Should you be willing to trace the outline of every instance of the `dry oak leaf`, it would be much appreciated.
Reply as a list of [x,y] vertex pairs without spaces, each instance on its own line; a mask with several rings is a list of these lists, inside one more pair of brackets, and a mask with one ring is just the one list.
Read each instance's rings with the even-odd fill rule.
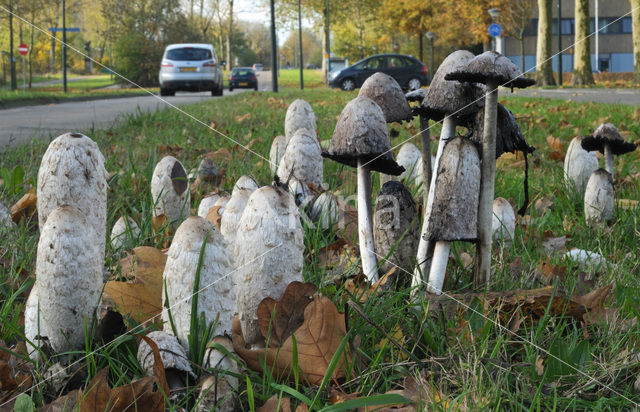
[[35,189],[31,188],[28,192],[11,207],[10,211],[13,223],[17,223],[22,217],[32,217],[36,210],[37,198],[35,193]]
[[142,246],[134,249],[131,254],[120,260],[120,264],[123,277],[131,280],[125,281],[108,281],[105,286],[103,299],[117,307],[120,313],[129,315],[136,321],[141,323],[154,318],[161,313],[162,307],[163,274],[167,256],[157,249],[152,247]]
[[209,209],[209,210],[206,217],[207,220],[212,223],[220,230],[221,228],[221,220],[222,216],[220,213],[221,206],[214,206]]
[[[304,322],[294,334],[297,346],[298,358],[298,366],[304,377],[313,385],[320,385],[328,366],[346,334],[345,318],[343,313],[338,312],[337,308],[329,298],[322,296],[316,296],[306,308],[304,314]],[[234,350],[247,364],[251,369],[262,372],[261,358],[274,375],[291,375],[293,364],[293,337],[291,336],[286,339],[280,348],[247,349],[239,319],[235,317],[233,322],[232,329],[232,335]],[[348,356],[345,351],[332,376],[335,380],[345,376],[344,366]]]
[[304,320],[304,312],[308,304],[312,302],[313,296],[317,291],[317,287],[314,284],[295,281],[288,285],[280,301],[268,297],[262,300],[258,306],[257,311],[258,322],[262,335],[268,343],[269,347],[277,348],[303,324]]

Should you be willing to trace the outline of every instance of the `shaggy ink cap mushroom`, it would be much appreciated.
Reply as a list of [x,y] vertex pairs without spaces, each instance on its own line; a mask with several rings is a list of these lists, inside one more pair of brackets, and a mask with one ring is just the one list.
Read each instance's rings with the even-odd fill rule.
[[[535,148],[529,145],[524,136],[512,112],[499,103],[497,104],[497,119],[496,148],[495,159],[499,158],[503,153],[514,153],[518,151],[528,154],[535,152]],[[484,131],[484,111],[479,111],[474,119],[473,128],[470,138],[476,144],[481,145]]]
[[311,203],[311,207],[309,212],[310,218],[320,226],[322,230],[327,230],[334,224],[338,223],[340,218],[340,210],[337,197],[332,193],[327,190],[316,197],[314,201]]
[[591,136],[587,136],[582,139],[582,148],[588,151],[598,151],[605,154],[605,146],[609,145],[613,155],[619,155],[628,153],[635,150],[636,146],[634,143],[625,141],[622,136],[614,125],[610,123],[601,123]]
[[271,146],[269,155],[270,159],[270,166],[272,173],[276,173],[281,160],[284,155],[286,148],[287,144],[287,140],[285,136],[279,135],[274,138]]
[[342,111],[335,128],[328,150],[322,153],[323,156],[352,167],[357,167],[359,160],[371,170],[396,176],[401,174],[405,169],[394,161],[391,149],[389,134],[383,112],[375,102],[367,97],[359,96],[349,102]]
[[299,128],[293,135],[287,145],[284,155],[281,159],[277,171],[277,175],[283,183],[293,178],[297,179],[304,183],[311,183],[317,187],[321,187],[323,180],[323,162],[322,151],[318,141],[313,132],[305,128]]
[[599,168],[599,164],[597,154],[593,151],[587,151],[582,148],[582,144],[583,136],[578,136],[573,138],[568,147],[564,162],[564,175],[566,182],[573,186],[581,197],[584,197],[586,186],[590,176],[594,172]]
[[488,84],[490,82],[494,82],[501,86],[513,88],[524,88],[534,85],[535,81],[524,76],[518,67],[509,59],[500,53],[493,51],[487,51],[471,59],[466,66],[455,70],[445,75],[445,80],[455,80],[463,82]]
[[185,168],[179,160],[171,156],[164,156],[156,166],[153,173],[151,183],[151,189],[152,199],[154,203],[154,209],[153,213],[154,217],[164,215],[167,221],[171,223],[174,229],[178,227],[182,221],[188,217],[190,213],[190,195],[188,178]]
[[220,230],[231,251],[235,246],[235,239],[237,231],[238,223],[243,213],[249,198],[254,191],[258,189],[258,184],[253,177],[246,175],[242,175],[237,181],[233,189],[232,194],[229,200],[224,206],[222,217],[220,223]]
[[[177,389],[185,386],[188,374],[192,379],[196,379],[185,350],[180,344],[176,337],[163,331],[152,331],[146,335],[156,343],[168,381],[170,389]],[[154,358],[153,352],[149,344],[142,339],[138,347],[137,359],[147,376],[153,376]]]
[[309,103],[302,99],[296,99],[288,107],[285,117],[285,147],[298,129],[303,128],[310,130],[315,136],[316,132],[316,117],[312,108]]
[[358,96],[368,97],[379,105],[385,117],[387,123],[407,121],[411,120],[413,116],[407,100],[396,80],[390,76],[381,72],[377,72],[365,80],[360,89]]
[[601,226],[614,217],[614,203],[615,194],[612,177],[610,173],[604,169],[600,168],[591,175],[587,183],[584,199],[584,213],[586,222],[591,225],[596,226]]
[[112,229],[110,239],[112,248],[117,251],[123,251],[132,249],[135,245],[140,234],[140,230],[136,222],[130,217],[126,217],[122,216],[117,220]]
[[213,193],[208,195],[201,199],[200,203],[199,203],[197,215],[201,217],[206,218],[207,215],[211,208],[215,206],[216,202],[224,195],[224,192]]

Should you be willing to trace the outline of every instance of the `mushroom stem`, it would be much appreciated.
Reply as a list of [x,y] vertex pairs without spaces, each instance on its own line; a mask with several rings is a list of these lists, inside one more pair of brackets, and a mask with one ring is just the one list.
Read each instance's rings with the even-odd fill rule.
[[482,288],[490,279],[492,236],[492,221],[495,180],[496,127],[497,119],[497,109],[498,81],[490,80],[486,84],[485,108],[482,151],[481,156],[481,176],[478,218],[478,235],[479,241],[476,248],[476,269],[474,279],[474,288]]
[[420,115],[421,145],[422,156],[423,194],[423,205],[425,209],[428,202],[429,192],[426,186],[426,182],[431,182],[431,174],[432,172],[430,142],[429,119],[422,115]]
[[[455,119],[451,116],[447,116],[444,120],[436,155],[434,168],[435,172],[431,173],[430,184],[428,191],[423,220],[422,230],[416,259],[418,264],[414,272],[412,286],[416,286],[420,284],[429,269],[430,263],[429,251],[430,247],[427,237],[427,231],[432,208],[435,189],[435,184],[438,166],[446,141],[455,135]],[[423,162],[424,160],[424,152],[423,154]]]
[[363,272],[371,282],[378,281],[377,262],[374,245],[371,197],[371,183],[369,166],[365,165],[362,159],[358,159],[357,166],[357,181],[358,203],[358,228],[360,252],[362,263]]
[[448,241],[437,241],[434,248],[432,260],[427,287],[427,291],[438,295],[442,294],[442,289],[444,281],[451,243]]
[[604,148],[605,166],[605,170],[610,173],[612,179],[614,178],[613,159],[613,155],[611,147],[611,145],[607,143],[605,143]]
[[392,176],[384,173],[380,173],[380,189],[386,183],[392,180]]

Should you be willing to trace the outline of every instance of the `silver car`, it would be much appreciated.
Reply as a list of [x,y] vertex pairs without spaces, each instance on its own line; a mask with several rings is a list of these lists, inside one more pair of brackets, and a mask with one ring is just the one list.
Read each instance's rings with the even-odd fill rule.
[[217,57],[214,47],[210,44],[188,43],[190,44],[173,44],[166,47],[162,60],[159,74],[160,96],[172,96],[177,91],[211,91],[212,96],[221,96],[223,92],[223,78],[222,69]]

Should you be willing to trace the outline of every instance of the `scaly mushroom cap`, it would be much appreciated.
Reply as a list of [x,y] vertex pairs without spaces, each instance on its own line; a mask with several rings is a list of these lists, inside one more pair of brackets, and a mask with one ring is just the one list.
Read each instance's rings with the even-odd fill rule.
[[631,142],[626,142],[613,124],[609,123],[602,123],[594,132],[592,136],[587,136],[582,139],[582,148],[588,151],[592,151],[597,150],[604,154],[604,148],[605,144],[609,144],[613,155],[620,155],[636,150],[636,145]]
[[243,190],[247,189],[252,190],[258,189],[259,187],[255,179],[251,176],[247,175],[243,175],[237,180],[235,184],[232,192],[232,196],[238,190]]
[[477,147],[469,140],[459,136],[448,141],[445,146],[438,166],[433,205],[426,234],[428,241],[455,241],[459,240],[470,241],[477,241],[477,219],[480,185],[480,161]]
[[332,192],[323,192],[313,201],[310,212],[310,218],[319,225],[321,229],[326,230],[339,221],[340,217],[340,211],[337,198]]
[[198,207],[197,215],[201,217],[206,218],[209,211],[222,196],[221,192],[215,193],[202,198]]
[[[64,205],[49,214],[47,221],[42,228],[38,246],[35,272],[38,285],[38,302],[33,302],[40,310],[40,334],[48,338],[53,349],[58,353],[82,348],[85,342],[85,326],[91,325],[98,306],[103,285],[102,256],[95,230],[83,213],[77,207]],[[38,330],[38,325],[25,325],[25,329]]]
[[181,162],[171,156],[166,156],[157,164],[152,175],[151,186],[151,192],[154,205],[154,209],[153,213],[154,217],[164,215],[168,222],[172,223],[174,229],[178,227],[182,221],[188,217],[190,213],[190,197],[189,184],[186,171]]
[[219,207],[218,214],[222,216],[225,209],[231,197],[227,195],[223,195],[215,202],[214,207],[218,206]]
[[250,196],[258,187],[256,181],[250,176],[244,175],[239,178],[235,185],[230,198],[224,207],[220,224],[220,230],[225,239],[232,255],[235,247],[235,241],[239,219],[242,215]]
[[270,297],[279,300],[288,284],[295,280],[302,281],[304,238],[298,209],[293,198],[289,192],[279,187],[265,186],[253,192],[238,225],[236,243],[243,246],[235,249],[235,259],[237,270],[234,274],[236,289],[236,308],[247,343],[252,344],[263,341],[257,321],[256,310],[263,298]]
[[388,256],[381,266],[382,271],[386,272],[397,266],[401,268],[403,273],[396,273],[397,278],[406,278],[413,269],[419,240],[420,224],[417,207],[408,188],[398,181],[389,181],[382,186],[380,194],[376,197],[374,213],[374,238],[375,250],[380,260]]
[[106,241],[107,178],[108,174],[104,166],[104,158],[95,142],[88,137],[79,133],[67,133],[58,137],[50,143],[42,159],[38,173],[37,192],[37,204],[39,227],[43,228],[51,212],[62,205],[71,205],[77,207],[85,216],[96,232],[98,245],[103,258]]
[[287,144],[287,140],[285,136],[279,135],[274,138],[271,147],[269,155],[270,157],[270,166],[272,173],[276,173],[281,160],[284,155],[286,148]]
[[411,109],[403,92],[397,81],[390,76],[381,72],[377,72],[365,80],[360,89],[358,96],[368,97],[379,105],[385,117],[387,123],[407,121],[412,119]]
[[[512,112],[505,108],[502,104],[498,103],[497,110],[496,155],[496,159],[504,153],[515,153],[515,151],[520,151],[524,153],[532,153],[536,150],[527,143]],[[480,146],[482,144],[484,124],[484,111],[480,111],[476,114],[473,126],[473,130],[471,134],[471,140]]]
[[480,83],[485,84],[491,81],[495,81],[501,86],[513,88],[525,88],[535,84],[534,80],[525,77],[517,66],[509,59],[503,55],[495,51],[487,51],[471,59],[465,67],[460,68],[449,73],[445,76],[445,80],[456,80],[462,82]]
[[[197,378],[193,372],[188,358],[184,348],[180,344],[177,338],[163,331],[153,331],[147,334],[147,337],[154,341],[158,347],[159,353],[164,367],[167,371],[172,369],[189,375],[193,378]],[[147,376],[153,376],[154,357],[152,349],[146,341],[141,340],[138,348],[137,359],[142,368],[145,372]]]
[[337,123],[327,152],[322,152],[323,156],[346,165],[357,167],[358,159],[362,160],[372,170],[397,176],[405,170],[393,160],[389,135],[383,112],[377,104],[369,98],[360,96],[350,101],[342,111]]
[[589,223],[598,226],[602,225],[614,217],[614,194],[613,181],[611,176],[605,169],[598,169],[590,176],[585,190],[584,205],[585,220]]
[[401,147],[396,157],[398,164],[404,167],[405,171],[398,177],[401,181],[406,179],[409,182],[416,185],[422,184],[422,153],[412,142],[406,142]]
[[232,272],[234,268],[224,239],[215,226],[204,218],[193,216],[184,221],[177,230],[169,250],[163,278],[166,289],[163,295],[163,307],[162,316],[165,332],[171,332],[167,307],[171,309],[171,315],[177,331],[177,337],[183,347],[187,348],[190,329],[192,299],[196,274],[203,244],[206,239],[198,289],[198,314],[203,313],[208,324],[218,320],[216,334],[230,333],[234,313]]
[[296,205],[304,209],[315,199],[315,195],[309,187],[307,183],[301,181],[295,178],[291,178],[293,179],[289,179],[288,186],[289,191],[293,195]]
[[570,143],[564,161],[564,171],[565,179],[573,185],[581,196],[584,196],[586,186],[590,176],[594,172],[598,169],[598,159],[596,153],[587,151],[582,148],[583,136],[577,136]]
[[277,174],[281,181],[286,181],[293,177],[305,183],[311,183],[320,188],[323,181],[323,162],[322,151],[317,139],[312,132],[307,129],[299,128],[290,139],[287,145],[285,153],[280,162],[278,167]]
[[515,214],[512,206],[507,200],[501,197],[497,197],[493,203],[493,220],[492,224],[493,238],[494,241],[503,242],[507,245],[511,243],[513,239],[515,231]]
[[140,233],[139,227],[133,219],[129,217],[120,217],[113,226],[111,233],[111,245],[114,250],[130,250],[135,246]]
[[303,128],[308,129],[314,136],[316,133],[316,118],[312,107],[304,100],[300,99],[296,99],[288,107],[285,118],[285,128],[286,144],[287,144],[299,128]]
[[445,76],[449,73],[460,69],[466,66],[469,61],[474,58],[473,54],[465,50],[458,50],[447,56],[441,64],[433,77],[432,81],[424,99],[423,99],[419,108],[426,117],[439,121],[448,115],[453,115],[456,119],[456,123],[467,123],[466,119],[480,110],[483,106],[483,101],[484,89],[478,85],[467,83],[450,82],[445,80]]

